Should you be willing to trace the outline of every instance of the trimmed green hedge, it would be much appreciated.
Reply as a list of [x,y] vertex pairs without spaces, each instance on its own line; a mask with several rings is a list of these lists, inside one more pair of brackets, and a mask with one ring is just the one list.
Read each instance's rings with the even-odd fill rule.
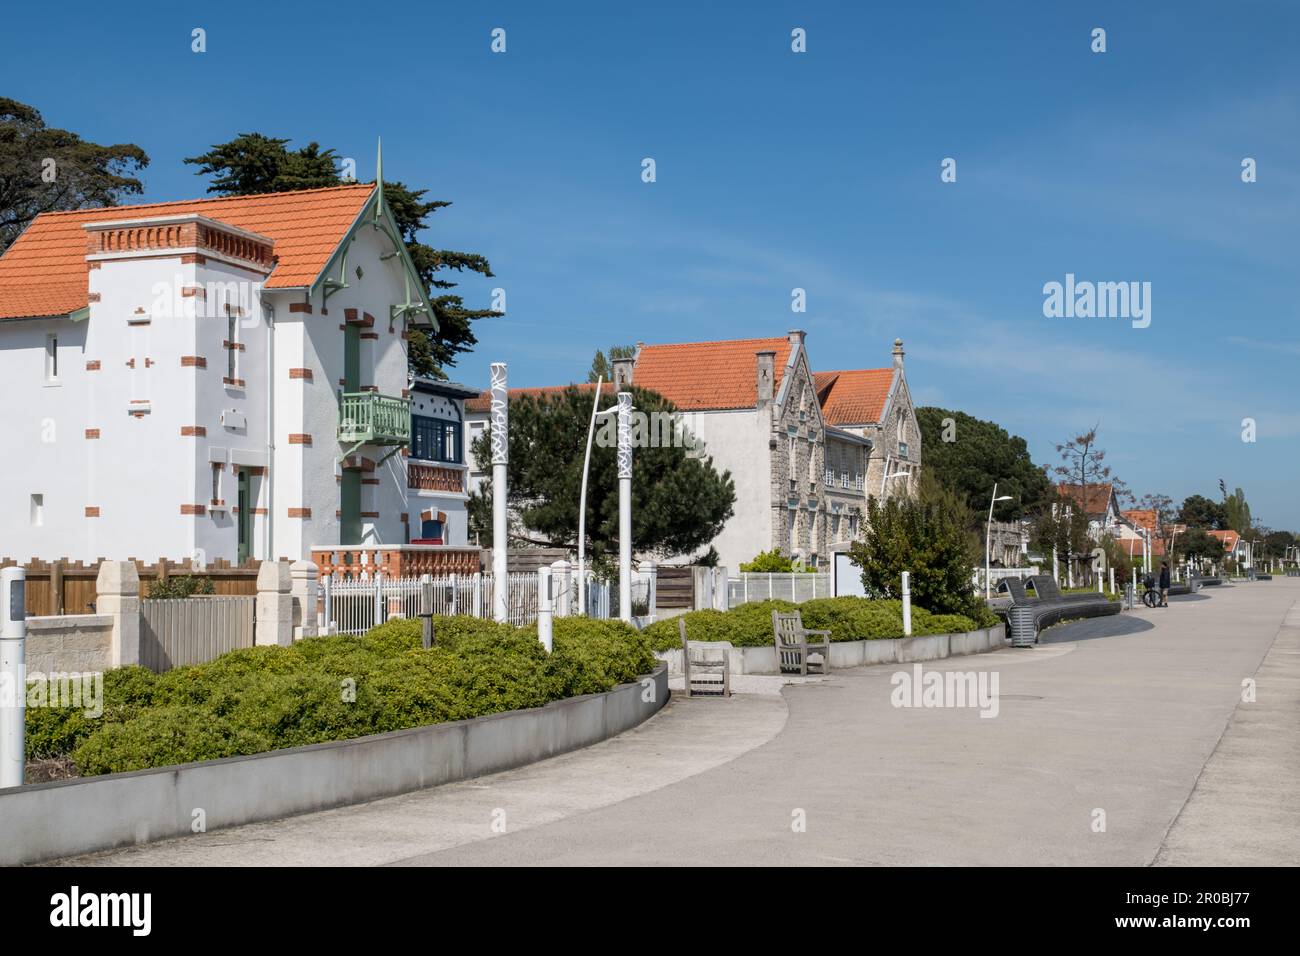
[[[830,631],[832,642],[903,637],[901,600],[874,600],[858,597],[838,597],[811,600],[799,604],[778,600],[746,603],[726,612],[703,610],[685,614],[688,639],[704,641],[728,641],[735,646],[769,646],[773,640],[771,615],[773,610],[788,611],[798,608],[805,628]],[[981,605],[982,619],[978,622],[964,615],[932,613],[916,606],[912,608],[913,636],[966,632],[998,624],[997,616]],[[643,631],[657,651],[680,648],[678,618],[653,623]]]
[[90,719],[81,709],[34,707],[27,709],[27,752],[31,759],[70,756],[79,774],[94,775],[262,752],[540,706],[565,697],[605,691],[652,671],[656,664],[647,638],[623,622],[567,618],[555,619],[553,652],[547,656],[538,641],[535,628],[520,629],[467,617],[435,618],[435,647],[422,649],[419,620],[393,620],[363,635],[310,638],[286,647],[259,647],[231,652],[209,663],[177,668],[157,675],[141,667],[120,668],[104,674],[104,716]]

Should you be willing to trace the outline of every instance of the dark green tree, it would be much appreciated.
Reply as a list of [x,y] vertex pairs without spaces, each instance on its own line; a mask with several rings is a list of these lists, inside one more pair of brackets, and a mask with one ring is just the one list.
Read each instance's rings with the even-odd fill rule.
[[924,471],[936,476],[940,483],[956,492],[973,512],[976,522],[985,520],[995,481],[1000,495],[1011,495],[1013,500],[997,503],[994,512],[995,520],[1011,521],[1036,512],[1050,501],[1052,485],[1043,468],[1033,464],[1025,439],[1010,434],[994,422],[977,419],[965,413],[934,407],[916,408],[917,421],[921,429],[925,463]]
[[631,345],[623,346],[610,346],[608,354],[598,349],[594,356],[586,381],[594,384],[599,378],[608,383],[613,380],[613,361],[617,359],[630,358],[635,357],[636,347]]
[[1192,495],[1185,498],[1180,510],[1178,520],[1192,528],[1200,528],[1208,530],[1225,530],[1227,526],[1224,505],[1201,495]]
[[1228,529],[1235,530],[1244,536],[1252,529],[1251,510],[1242,488],[1237,487],[1231,495],[1226,496],[1224,503],[1225,517],[1225,524]]
[[[521,544],[576,548],[582,471],[591,410],[592,394],[572,386],[560,393],[539,397],[525,396],[511,400],[509,412],[509,507],[516,517],[511,537]],[[719,475],[710,459],[678,442],[664,441],[665,429],[652,427],[677,411],[673,405],[656,393],[633,387],[634,408],[647,416],[652,428],[633,428],[634,450],[632,520],[635,551],[665,557],[689,553],[709,543],[733,514],[734,485],[728,471]],[[610,430],[599,430],[592,447],[587,497],[586,550],[595,564],[618,554],[618,488],[616,448],[602,437]],[[492,539],[492,492],[489,485],[470,498],[470,529],[486,547]],[[490,428],[475,443],[474,454],[478,461],[490,461]],[[602,409],[615,404],[615,395],[602,394]]]
[[1203,565],[1222,563],[1224,556],[1224,548],[1223,543],[1220,539],[1209,534],[1205,528],[1193,527],[1184,534],[1179,536],[1178,543],[1179,548],[1183,555],[1190,559],[1197,560]]
[[[483,255],[434,248],[418,241],[417,235],[428,225],[428,217],[451,202],[424,199],[427,190],[416,190],[399,181],[384,180],[384,194],[413,263],[427,290],[440,331],[434,336],[414,328],[411,333],[409,356],[413,372],[445,379],[445,369],[454,365],[458,355],[471,350],[478,341],[471,326],[475,320],[504,314],[493,309],[468,309],[461,296],[450,291],[458,286],[449,273],[473,272],[488,278],[494,277],[488,260]],[[198,174],[213,177],[207,191],[221,195],[247,195],[336,186],[344,182],[337,168],[335,151],[313,142],[296,150],[288,149],[288,140],[255,133],[245,133],[226,143],[214,145],[207,153],[185,159],[186,163],[199,166]]]
[[927,480],[923,471],[920,492],[914,496],[894,496],[882,503],[875,497],[868,498],[866,528],[862,536],[851,545],[849,553],[853,562],[862,568],[862,580],[867,593],[884,598],[900,598],[902,571],[909,571],[912,599],[917,605],[935,613],[979,614],[972,581],[972,571],[979,559],[979,550],[970,529],[973,517],[959,495],[932,479]]
[[117,205],[126,197],[143,193],[143,183],[133,174],[147,166],[150,160],[139,146],[132,144],[101,145],[86,141],[73,132],[47,126],[39,110],[12,99],[0,96],[0,255],[7,249],[40,213]]

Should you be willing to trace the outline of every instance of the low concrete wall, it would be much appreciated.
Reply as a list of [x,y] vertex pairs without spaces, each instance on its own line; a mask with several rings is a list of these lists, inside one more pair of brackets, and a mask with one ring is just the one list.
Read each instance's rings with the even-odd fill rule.
[[109,615],[63,615],[27,618],[27,637],[25,646],[26,666],[29,674],[42,673],[101,672],[110,668],[113,622]]
[[[919,636],[907,638],[833,642],[830,646],[831,669],[883,664],[909,663],[986,652],[1006,646],[1005,625],[999,624],[991,628],[962,633]],[[729,670],[734,674],[778,674],[777,658],[774,645],[758,647],[734,647],[728,646]],[[671,674],[681,674],[681,649],[656,652],[657,657],[667,663]]]
[[642,679],[607,692],[553,702],[543,707],[353,739],[185,765],[27,786],[0,791],[0,866],[27,863],[190,834],[197,811],[202,810],[207,831],[372,800],[509,769],[599,742],[633,727],[654,714],[669,698],[666,667]]

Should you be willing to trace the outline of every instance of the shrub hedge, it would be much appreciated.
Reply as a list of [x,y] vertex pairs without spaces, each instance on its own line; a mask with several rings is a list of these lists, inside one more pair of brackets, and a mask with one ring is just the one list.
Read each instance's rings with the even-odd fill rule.
[[521,629],[463,616],[435,619],[435,647],[423,650],[419,620],[393,620],[360,636],[332,636],[307,639],[286,647],[258,647],[230,652],[209,663],[177,668],[158,675],[140,667],[119,668],[104,674],[104,714],[94,719],[78,708],[27,708],[27,750],[29,759],[70,756],[80,775],[136,770],[336,740],[538,706],[569,696],[605,691],[649,672],[656,666],[647,637],[622,622],[567,618],[555,619],[553,653],[546,655],[533,628]]
[[[773,610],[788,611],[798,608],[805,628],[830,631],[833,642],[903,637],[902,605],[900,600],[874,600],[858,597],[837,597],[811,600],[799,604],[778,600],[746,603],[728,611],[702,610],[685,614],[688,639],[706,641],[728,641],[735,646],[768,646],[773,640],[771,615]],[[912,608],[913,635],[959,633],[992,626],[999,622],[997,616],[981,605],[981,621],[955,614],[935,614],[916,606]],[[643,631],[657,652],[681,647],[677,618],[653,623]]]

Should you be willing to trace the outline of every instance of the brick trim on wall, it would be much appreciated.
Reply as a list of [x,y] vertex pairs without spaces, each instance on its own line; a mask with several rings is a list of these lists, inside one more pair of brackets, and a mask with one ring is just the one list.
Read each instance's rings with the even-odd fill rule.
[[288,517],[293,518],[311,518],[311,508],[291,507],[288,510]]
[[201,516],[206,514],[206,506],[202,504],[180,504],[180,513],[184,516]]
[[223,385],[240,388],[245,388],[245,379],[222,377]]
[[88,518],[96,518],[100,517],[100,506],[86,506],[84,510],[84,516]]
[[181,427],[181,437],[206,437],[206,427],[199,425],[187,425]]
[[290,303],[289,308],[289,313],[296,313],[313,314],[313,309],[311,303]]
[[86,371],[97,371],[101,369],[101,362],[98,360],[89,360],[91,361],[86,361],[85,366]]
[[289,369],[289,378],[293,380],[313,381],[313,371],[309,368],[296,367]]
[[312,446],[312,435],[304,433],[289,433],[288,440],[290,445],[297,445]]
[[87,439],[100,439],[100,429],[96,428],[87,428],[84,432],[84,437]]
[[189,355],[180,357],[181,367],[191,367],[195,368],[206,369],[207,365],[206,358],[202,356]]
[[223,340],[223,347],[228,350],[233,349],[239,351],[245,351],[245,343],[233,342],[227,340]]

